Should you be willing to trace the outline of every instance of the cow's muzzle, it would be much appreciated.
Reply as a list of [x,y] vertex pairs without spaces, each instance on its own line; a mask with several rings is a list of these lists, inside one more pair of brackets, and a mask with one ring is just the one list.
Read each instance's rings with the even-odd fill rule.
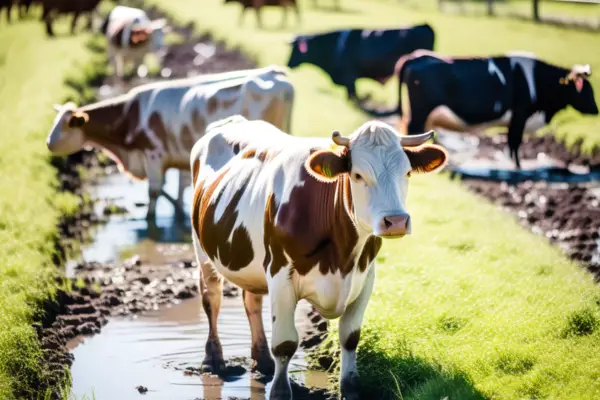
[[394,215],[384,216],[379,223],[378,236],[385,237],[395,238],[396,237],[402,237],[406,235],[411,233],[411,225],[410,216],[407,212]]

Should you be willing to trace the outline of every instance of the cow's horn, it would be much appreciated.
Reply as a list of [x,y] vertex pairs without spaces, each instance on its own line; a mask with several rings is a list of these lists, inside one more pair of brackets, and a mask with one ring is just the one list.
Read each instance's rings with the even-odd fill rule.
[[341,136],[340,132],[337,131],[333,131],[332,135],[332,139],[334,143],[341,146],[348,147],[351,139]]
[[411,147],[420,145],[424,143],[435,136],[435,130],[431,130],[422,134],[414,135],[401,135],[399,139],[401,146]]
[[63,105],[58,104],[54,104],[53,107],[57,112],[61,110],[62,106]]

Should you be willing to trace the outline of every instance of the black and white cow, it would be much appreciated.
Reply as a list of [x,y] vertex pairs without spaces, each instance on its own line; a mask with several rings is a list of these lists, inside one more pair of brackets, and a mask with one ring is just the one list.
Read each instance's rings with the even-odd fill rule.
[[310,35],[299,35],[291,42],[292,49],[288,63],[288,67],[295,68],[304,63],[312,64],[320,68],[330,76],[333,83],[346,87],[349,100],[358,100],[356,92],[355,81],[360,78],[370,78],[383,84],[394,75],[394,68],[399,58],[418,49],[434,49],[435,34],[431,26],[427,24],[423,24],[404,28],[379,30],[359,29],[348,29]]
[[520,169],[518,152],[524,132],[534,132],[551,121],[555,114],[569,106],[584,114],[597,115],[598,109],[591,84],[586,78],[591,75],[591,67],[587,65],[576,65],[569,69],[553,65],[525,53],[511,53],[501,56],[474,58],[448,58],[429,51],[417,51],[400,59],[396,68],[399,80],[399,103],[395,112],[402,115],[401,92],[403,82],[407,85],[410,107],[410,112],[403,123],[407,125],[407,134],[418,133],[428,129],[439,128],[460,132],[476,131],[492,127],[507,127],[510,155]]

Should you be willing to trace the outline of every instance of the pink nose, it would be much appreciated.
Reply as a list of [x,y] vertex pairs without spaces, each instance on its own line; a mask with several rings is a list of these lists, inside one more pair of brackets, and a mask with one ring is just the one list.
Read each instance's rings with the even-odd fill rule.
[[402,236],[410,233],[410,217],[408,213],[403,213],[396,215],[383,217],[382,221],[380,223],[381,228],[380,231],[380,236]]

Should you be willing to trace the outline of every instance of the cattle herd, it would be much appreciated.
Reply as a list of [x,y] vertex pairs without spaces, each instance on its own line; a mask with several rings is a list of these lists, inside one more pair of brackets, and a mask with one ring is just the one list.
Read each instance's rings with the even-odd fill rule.
[[[334,83],[346,87],[348,98],[361,106],[354,83],[360,78],[369,78],[384,83],[395,74],[399,77],[399,101],[390,113],[403,116],[404,133],[386,123],[373,119],[345,135],[335,131],[327,138],[301,138],[290,135],[295,92],[285,67],[274,66],[144,84],[116,97],[80,107],[72,103],[55,106],[57,113],[46,144],[54,154],[70,154],[90,145],[104,151],[117,162],[121,171],[149,182],[148,219],[154,218],[157,198],[164,194],[182,215],[182,191],[192,182],[193,196],[190,213],[193,242],[201,272],[200,287],[210,329],[203,364],[205,371],[220,372],[225,366],[217,328],[224,278],[241,287],[251,329],[254,369],[274,377],[270,398],[290,398],[291,390],[287,368],[300,340],[293,321],[297,301],[307,299],[325,318],[340,318],[339,337],[341,348],[341,392],[346,399],[358,399],[356,352],[363,317],[375,278],[374,261],[384,238],[400,238],[410,233],[412,222],[405,205],[410,174],[436,172],[445,166],[448,156],[441,146],[425,143],[434,137],[434,128],[468,131],[490,126],[508,126],[510,152],[518,166],[518,149],[524,131],[532,131],[569,105],[585,114],[598,114],[592,88],[587,78],[592,73],[588,64],[564,68],[555,66],[522,52],[490,57],[453,58],[434,53],[435,34],[431,26],[424,24],[406,28],[383,30],[349,29],[296,37],[291,43],[289,69],[308,63],[322,68]],[[151,21],[141,9],[116,6],[105,19],[102,28],[117,76],[123,76],[127,60],[139,66],[144,54],[162,49],[165,20]],[[163,191],[165,171],[170,168],[180,169],[179,195],[176,200]],[[272,339],[269,348],[261,320],[262,298],[268,292],[271,303]],[[400,90],[406,83],[411,113],[403,113]]]

